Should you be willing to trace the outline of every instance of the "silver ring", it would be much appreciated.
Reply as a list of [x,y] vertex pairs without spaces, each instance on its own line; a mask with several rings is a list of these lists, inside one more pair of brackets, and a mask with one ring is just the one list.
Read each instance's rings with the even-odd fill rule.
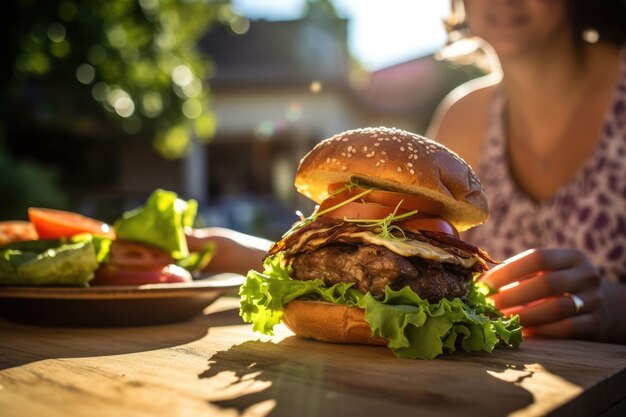
[[575,312],[575,314],[579,314],[582,310],[583,309],[585,304],[583,300],[578,296],[574,294],[568,293],[566,293],[565,296],[570,298],[574,304]]

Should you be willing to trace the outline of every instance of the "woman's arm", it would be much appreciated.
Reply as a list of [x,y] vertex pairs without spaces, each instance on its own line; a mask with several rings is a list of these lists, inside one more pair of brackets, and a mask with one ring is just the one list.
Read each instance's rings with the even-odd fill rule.
[[262,270],[262,260],[269,248],[272,242],[268,240],[234,231],[226,228],[215,227],[196,229],[187,229],[186,233],[188,246],[191,251],[199,250],[212,241],[216,246],[216,251],[209,265],[205,268],[204,272],[216,273],[231,272],[245,275],[250,269]]
[[489,75],[469,81],[450,92],[438,107],[427,131],[426,136],[443,144],[458,154],[472,167],[477,168],[483,142],[486,136],[489,104],[499,78]]

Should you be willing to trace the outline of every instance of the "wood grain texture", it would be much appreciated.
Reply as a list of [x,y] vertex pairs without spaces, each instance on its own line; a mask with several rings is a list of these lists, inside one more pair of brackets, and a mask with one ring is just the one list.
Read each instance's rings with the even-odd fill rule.
[[66,416],[266,416],[391,416],[395,415],[532,416],[584,416],[600,414],[626,399],[626,346],[559,340],[527,340],[520,350],[497,350],[492,354],[456,354],[431,361],[398,359],[385,347],[326,344],[297,338],[281,325],[274,337],[260,337],[238,319],[236,298],[224,297],[208,308],[204,315],[185,323],[161,326],[107,329],[69,329],[26,326],[0,320],[0,413],[3,417],[43,415],[47,417]]

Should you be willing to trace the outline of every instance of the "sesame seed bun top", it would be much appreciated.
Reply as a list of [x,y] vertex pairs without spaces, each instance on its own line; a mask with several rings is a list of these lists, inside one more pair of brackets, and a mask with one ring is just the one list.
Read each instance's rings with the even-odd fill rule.
[[378,127],[351,130],[333,136],[317,144],[300,162],[295,179],[296,190],[319,204],[328,196],[328,186],[332,184],[354,182],[372,185],[382,189],[429,197],[444,204],[444,218],[450,222],[461,232],[485,221],[488,216],[488,204],[483,188],[471,167],[455,153],[439,143],[413,133],[393,128]]

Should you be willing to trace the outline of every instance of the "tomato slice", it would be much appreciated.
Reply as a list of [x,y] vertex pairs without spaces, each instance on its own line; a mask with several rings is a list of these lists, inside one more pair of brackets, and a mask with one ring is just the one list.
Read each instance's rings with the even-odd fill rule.
[[149,269],[129,269],[110,264],[105,264],[96,269],[94,279],[90,281],[90,285],[98,286],[99,285],[137,285],[161,283],[192,282],[191,274],[183,268],[176,265],[166,265],[168,266]]
[[[417,210],[422,213],[427,213],[436,216],[442,216],[444,207],[442,203],[425,197],[397,192],[376,189],[372,189],[370,192],[359,198],[359,201],[383,205],[384,206],[398,207],[408,211]],[[329,186],[329,191],[330,195],[327,200],[335,201],[337,204],[348,199],[356,196],[368,190],[368,189],[357,187],[352,187],[333,195],[332,194],[346,185],[343,184],[333,184]]]
[[134,242],[120,240],[116,240],[112,242],[109,255],[109,262],[117,266],[135,268],[156,268],[163,267],[172,263],[173,259],[168,253],[156,247]]
[[[382,219],[395,212],[396,215],[406,214],[408,210],[397,209],[394,207],[384,206],[380,205],[354,202],[350,202],[324,214],[323,216],[336,219],[351,219],[374,220]],[[317,211],[321,212],[336,205],[342,203],[325,200]]]
[[114,233],[111,227],[106,223],[72,212],[52,209],[31,207],[28,210],[29,219],[34,226],[38,234],[40,239],[55,239],[65,237],[71,237],[78,234],[87,233],[114,238]]
[[424,230],[438,232],[447,234],[459,239],[459,234],[455,227],[452,224],[445,220],[440,218],[413,218],[406,220],[400,221],[396,224],[405,230],[414,231]]
[[31,222],[23,221],[0,221],[0,245],[8,244],[12,242],[21,241],[34,240],[38,239],[38,235]]

